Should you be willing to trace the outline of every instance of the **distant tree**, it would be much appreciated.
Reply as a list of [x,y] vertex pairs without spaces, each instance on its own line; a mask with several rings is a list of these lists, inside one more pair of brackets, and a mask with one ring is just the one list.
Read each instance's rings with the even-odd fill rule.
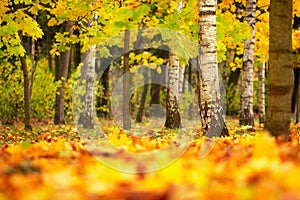
[[259,72],[258,76],[259,80],[259,89],[258,94],[259,92],[258,100],[259,106],[258,104],[259,110],[259,123],[265,123],[265,105],[266,107],[265,100],[265,77],[266,63],[264,62],[262,62],[259,67]]
[[289,133],[289,127],[291,115],[291,104],[293,80],[292,46],[292,16],[293,0],[271,0],[270,5],[270,31],[269,54],[268,87],[268,97],[266,113],[266,120],[265,129],[269,131],[274,136],[283,136],[287,141]]

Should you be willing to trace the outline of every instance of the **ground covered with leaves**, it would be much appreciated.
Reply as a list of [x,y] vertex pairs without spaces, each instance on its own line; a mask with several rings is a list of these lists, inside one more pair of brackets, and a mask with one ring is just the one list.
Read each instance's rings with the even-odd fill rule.
[[[124,173],[106,166],[93,157],[86,149],[77,133],[77,129],[72,126],[57,126],[49,125],[36,127],[33,132],[27,132],[18,126],[12,127],[1,125],[0,130],[0,199],[92,199],[135,200],[170,200],[227,199],[300,199],[300,186],[299,182],[300,174],[300,125],[292,125],[290,141],[284,143],[271,137],[262,131],[250,132],[245,128],[231,128],[229,137],[219,139],[210,153],[204,158],[199,159],[199,149],[205,137],[196,137],[183,155],[172,164],[150,173]],[[146,141],[127,141],[127,145],[132,144],[134,148],[159,148],[163,141],[168,139],[158,135],[159,140],[148,140],[149,146]],[[118,135],[113,140],[134,140],[130,137],[123,138],[122,131],[116,129],[111,134]],[[113,156],[117,159],[123,154],[113,155],[107,153],[107,157]],[[142,164],[147,166],[147,161]]]

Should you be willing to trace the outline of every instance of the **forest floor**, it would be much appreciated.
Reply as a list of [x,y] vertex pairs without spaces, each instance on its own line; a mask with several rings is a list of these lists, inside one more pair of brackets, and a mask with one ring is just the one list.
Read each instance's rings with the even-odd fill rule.
[[[31,133],[24,131],[20,123],[13,126],[0,125],[0,199],[36,199],[40,200],[47,199],[76,199],[133,200],[183,200],[216,199],[300,199],[300,186],[299,182],[300,174],[300,124],[292,124],[290,142],[283,142],[275,139],[262,131],[260,126],[256,126],[257,132],[252,132],[246,128],[237,128],[236,120],[229,123],[230,136],[218,139],[211,152],[203,158],[199,158],[199,153],[204,137],[195,137],[184,153],[172,163],[164,166],[160,169],[149,172],[141,170],[136,173],[126,173],[108,166],[98,160],[85,148],[85,144],[78,135],[78,131],[74,126],[68,125],[57,126],[51,125],[37,125]],[[113,143],[127,142],[127,150],[141,149],[145,150],[159,148],[171,138],[162,135],[153,140],[138,140],[131,137],[126,137],[122,131],[111,127],[110,134],[115,136],[109,136]],[[107,152],[105,157],[115,160],[122,159],[126,153],[124,149],[115,154]],[[148,164],[147,160],[136,167],[146,168]],[[173,154],[166,153],[162,158],[166,159]],[[130,158],[126,162],[130,165]]]

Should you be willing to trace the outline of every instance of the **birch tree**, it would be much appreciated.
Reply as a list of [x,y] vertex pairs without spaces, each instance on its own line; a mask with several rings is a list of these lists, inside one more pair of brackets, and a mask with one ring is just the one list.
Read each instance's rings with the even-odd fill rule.
[[[185,66],[184,65],[180,66],[180,64],[178,56],[172,52],[170,52],[169,55],[169,59],[168,80],[168,86],[166,102],[166,106],[167,116],[165,124],[166,128],[173,128],[171,129],[179,128],[181,125],[181,119],[179,110],[180,106],[180,101],[183,85]],[[184,4],[182,0],[178,3],[177,10],[179,14],[184,6]]]
[[200,85],[200,108],[202,127],[203,133],[209,137],[223,135],[228,135],[228,131],[225,122],[225,114],[223,109],[222,104],[219,81],[218,68],[217,58],[216,37],[216,0],[199,0],[198,4],[199,20],[199,30],[198,34],[199,52],[199,65],[200,71],[199,75]]
[[251,28],[251,38],[245,40],[244,45],[243,63],[242,74],[241,90],[240,103],[240,112],[239,121],[240,125],[245,125],[254,126],[253,107],[253,74],[254,56],[254,52],[255,22],[256,0],[247,0],[246,3],[246,15],[245,19]]
[[86,70],[86,84],[85,101],[83,125],[84,128],[93,129],[94,127],[94,116],[93,118],[94,110],[94,92],[95,88],[94,84],[95,64],[95,45],[93,45],[86,53],[85,51],[86,56],[82,56],[88,59],[83,64],[87,66],[83,66]]
[[179,60],[177,56],[172,52],[170,52],[169,57],[168,81],[168,85],[166,103],[166,120],[165,124],[166,128],[168,128],[175,129],[180,127],[181,123],[178,100],[179,94],[179,65]]
[[292,51],[292,14],[293,0],[271,0],[270,5],[270,31],[269,54],[268,88],[268,99],[266,113],[266,120],[265,129],[269,131],[274,136],[278,136],[282,135],[286,139],[288,139],[290,119],[291,115],[291,103],[293,84],[293,74]]

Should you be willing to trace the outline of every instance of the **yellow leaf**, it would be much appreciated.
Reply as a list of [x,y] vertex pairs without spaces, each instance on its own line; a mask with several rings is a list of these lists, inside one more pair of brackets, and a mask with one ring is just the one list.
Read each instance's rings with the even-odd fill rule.
[[48,26],[53,26],[58,24],[58,22],[55,18],[51,18],[48,22]]

